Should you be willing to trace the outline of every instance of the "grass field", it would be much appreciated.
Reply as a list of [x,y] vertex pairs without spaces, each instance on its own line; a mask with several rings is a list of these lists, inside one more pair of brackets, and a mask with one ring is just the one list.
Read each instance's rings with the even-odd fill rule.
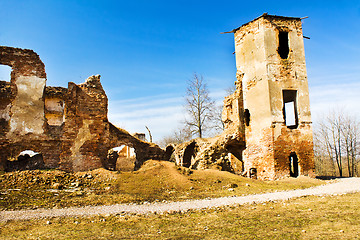
[[106,205],[118,203],[140,202],[172,201],[188,199],[201,199],[210,197],[237,196],[268,192],[304,188],[324,184],[324,181],[304,177],[292,178],[276,181],[260,181],[242,177],[231,173],[214,170],[197,171],[175,166],[174,163],[169,162],[147,161],[141,169],[135,172],[113,172],[102,169],[98,169],[90,172],[68,173],[56,170],[45,171],[41,170],[4,173],[0,175],[0,210],[19,209],[52,208],[57,208],[71,206],[98,205]]
[[0,239],[360,239],[359,233],[360,225],[360,193],[343,195],[323,197],[306,197],[285,201],[262,204],[255,204],[198,211],[190,211],[185,213],[139,216],[131,215],[100,216],[84,218],[59,218],[24,221],[10,221],[6,223],[0,223]]

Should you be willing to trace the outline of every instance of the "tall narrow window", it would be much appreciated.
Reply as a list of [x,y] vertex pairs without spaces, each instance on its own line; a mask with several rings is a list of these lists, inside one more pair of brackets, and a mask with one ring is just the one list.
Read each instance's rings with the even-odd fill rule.
[[284,103],[283,107],[283,111],[285,123],[286,126],[291,129],[295,129],[298,127],[298,123],[297,106],[296,101],[297,91],[295,90],[283,90],[283,103]]
[[290,176],[293,177],[298,177],[299,175],[299,170],[298,159],[296,153],[291,153],[289,157]]
[[250,125],[250,113],[248,109],[245,109],[244,114],[245,121],[245,125],[248,126]]
[[279,54],[282,59],[288,59],[289,49],[288,32],[279,32],[278,39],[279,37],[279,41],[278,52]]

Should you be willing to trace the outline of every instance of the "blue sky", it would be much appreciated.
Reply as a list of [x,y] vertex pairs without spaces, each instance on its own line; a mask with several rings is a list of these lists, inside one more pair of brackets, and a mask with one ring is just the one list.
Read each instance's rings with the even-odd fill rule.
[[[39,54],[46,67],[48,86],[67,86],[67,82],[82,83],[90,75],[100,74],[102,83],[109,99],[109,120],[131,132],[146,132],[145,125],[149,127],[156,141],[175,129],[183,118],[183,98],[186,87],[186,81],[191,78],[194,72],[203,75],[214,98],[220,103],[225,95],[225,89],[231,86],[235,80],[235,64],[233,35],[219,33],[231,30],[259,16],[265,12],[276,15],[300,17],[309,16],[303,23],[303,32],[310,40],[304,39],[313,118],[315,122],[319,114],[335,106],[347,109],[360,117],[359,105],[360,101],[360,1],[226,1],[114,1],[26,0],[0,0],[0,45],[32,49]],[[0,67],[0,79],[9,79],[7,69]]]

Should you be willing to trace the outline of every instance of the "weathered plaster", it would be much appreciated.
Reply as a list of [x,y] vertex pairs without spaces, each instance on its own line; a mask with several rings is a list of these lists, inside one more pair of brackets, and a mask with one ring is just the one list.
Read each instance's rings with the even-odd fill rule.
[[12,116],[10,122],[10,134],[14,133],[19,134],[25,134],[30,133],[37,134],[41,134],[44,132],[43,128],[45,119],[44,118],[44,103],[42,98],[45,85],[46,79],[33,76],[19,76],[15,81],[17,88],[17,94],[11,108]]
[[80,150],[80,149],[84,144],[86,141],[90,141],[93,139],[92,138],[96,137],[96,134],[91,134],[89,126],[91,124],[93,124],[93,121],[84,119],[82,122],[82,126],[79,129],[75,139],[74,138],[74,143],[70,149],[71,153],[70,159],[73,163],[73,168],[76,169],[81,169],[85,164],[83,161],[86,156],[83,156]]

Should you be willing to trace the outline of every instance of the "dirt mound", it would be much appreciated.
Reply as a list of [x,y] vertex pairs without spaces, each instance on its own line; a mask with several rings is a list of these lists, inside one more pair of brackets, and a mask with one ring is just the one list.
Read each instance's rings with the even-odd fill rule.
[[180,183],[182,184],[186,183],[190,183],[190,182],[187,176],[190,171],[189,169],[184,170],[182,170],[186,168],[176,166],[175,163],[171,162],[163,161],[151,160],[147,160],[143,165],[137,172],[140,173],[154,175],[164,176],[168,177],[168,181],[172,181],[175,183]]
[[113,180],[117,179],[118,175],[118,173],[113,171],[107,170],[103,168],[99,168],[91,171],[82,172],[78,172],[74,173],[75,176],[83,178],[89,178],[89,176],[95,177],[94,178],[94,179],[102,181],[106,181]]

